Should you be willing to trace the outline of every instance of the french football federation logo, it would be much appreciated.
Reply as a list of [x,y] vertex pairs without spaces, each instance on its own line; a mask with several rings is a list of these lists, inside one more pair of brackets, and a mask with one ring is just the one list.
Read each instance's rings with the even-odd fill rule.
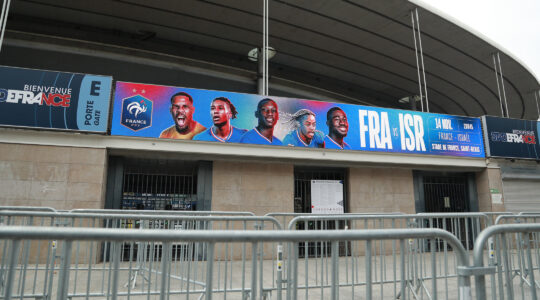
[[151,126],[152,116],[152,112],[153,102],[150,100],[140,95],[136,95],[123,99],[122,105],[121,124],[125,126],[134,131],[137,131]]

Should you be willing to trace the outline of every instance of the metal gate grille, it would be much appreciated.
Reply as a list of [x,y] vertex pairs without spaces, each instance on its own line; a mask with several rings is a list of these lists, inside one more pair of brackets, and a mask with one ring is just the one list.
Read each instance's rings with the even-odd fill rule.
[[[469,205],[468,179],[466,174],[458,174],[444,175],[423,175],[423,183],[425,207],[425,211],[429,213],[452,212],[470,212]],[[430,227],[445,229],[451,232],[459,238],[464,246],[468,245],[471,249],[473,244],[472,238],[474,235],[472,231],[474,228],[469,220],[465,219],[453,220],[450,217],[445,219],[433,219],[432,223],[424,225]],[[444,249],[443,243],[439,243],[436,250],[439,251]]]
[[426,212],[469,212],[468,205],[467,177],[462,175],[454,175],[452,176],[423,176],[424,195]]
[[134,159],[126,162],[123,177],[123,181],[121,209],[169,210],[196,210],[197,201],[197,162],[175,161],[168,160]]
[[[311,180],[340,180],[344,182],[343,194],[344,204],[344,211],[348,213],[348,204],[346,194],[347,187],[346,173],[346,169],[308,168],[310,167],[295,167],[294,172],[295,183],[294,192],[294,213],[311,213]],[[308,257],[319,257],[323,255],[331,255],[331,243],[327,242],[308,242],[299,244],[299,257],[305,257],[306,253],[306,246]],[[341,221],[337,222],[333,221],[318,221],[307,223],[307,230],[336,229],[336,227],[340,229],[345,228],[345,222]],[[345,249],[346,242],[340,242],[339,249],[339,253],[341,256],[350,254],[350,244],[347,243],[349,249]],[[297,230],[306,230],[304,221],[297,224]]]

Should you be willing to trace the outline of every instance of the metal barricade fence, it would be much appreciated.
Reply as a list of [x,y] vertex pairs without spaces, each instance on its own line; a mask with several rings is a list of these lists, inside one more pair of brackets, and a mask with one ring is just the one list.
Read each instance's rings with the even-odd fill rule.
[[[161,229],[170,232],[175,232],[185,230],[198,230],[202,231],[221,230],[281,230],[281,226],[275,219],[268,217],[240,216],[205,216],[151,215],[69,213],[60,213],[8,211],[0,212],[0,216],[5,213],[12,220],[18,217],[28,217],[22,225],[53,226],[87,228],[117,228],[142,230],[147,229]],[[157,268],[163,259],[163,245],[159,243],[122,243],[115,246],[108,243],[99,244],[95,243],[83,247],[79,244],[75,245],[69,255],[75,257],[75,278],[81,271],[78,264],[85,264],[89,267],[86,272],[103,274],[102,280],[105,280],[106,265],[111,263],[111,253],[119,250],[121,262],[129,263],[130,268],[134,271],[133,276],[125,284],[133,289],[137,286],[150,281],[160,272]],[[39,274],[47,274],[41,294],[46,294],[56,277],[55,273],[58,269],[58,265],[65,257],[66,253],[57,251],[56,242],[52,241],[46,244],[37,243],[32,247],[26,248],[23,256],[25,263],[33,263],[33,268],[24,270]],[[234,260],[243,261],[242,265],[235,267],[244,270],[248,267],[245,262],[254,255],[261,258],[258,262],[262,263],[265,257],[267,265],[274,263],[277,256],[275,245],[266,245],[255,252],[250,251],[246,244],[239,246],[232,247],[226,244],[222,244],[214,249],[215,260],[217,268],[216,274],[231,273]],[[189,269],[194,270],[188,285],[203,285],[205,273],[197,272],[198,266],[208,259],[201,244],[173,243],[170,250],[174,261],[189,262]],[[171,278],[182,280],[185,270],[173,269],[170,274]],[[76,295],[80,294],[80,288],[75,285],[71,294]],[[270,269],[274,278],[281,276],[275,269]],[[34,285],[31,290],[35,291],[40,283],[33,281]],[[28,222],[40,218],[40,223]],[[272,287],[277,288],[277,283],[275,279]],[[13,222],[4,225],[14,226]],[[102,294],[103,288],[98,289]]]
[[[406,246],[409,240],[426,239],[443,239],[450,245],[458,266],[468,266],[468,258],[461,242],[448,232],[438,229],[396,229],[305,231],[188,231],[67,228],[16,226],[2,226],[0,230],[0,240],[7,246],[3,249],[0,273],[0,294],[6,299],[29,297],[48,299],[71,299],[77,297],[89,298],[94,297],[112,299],[123,298],[170,299],[172,295],[209,299],[214,297],[234,299],[260,299],[272,297],[282,299],[281,284],[274,288],[270,282],[277,279],[271,277],[269,269],[282,268],[278,261],[272,264],[260,264],[256,256],[252,257],[251,262],[241,261],[237,264],[250,264],[244,271],[239,268],[223,273],[217,273],[215,249],[220,243],[235,244],[248,244],[251,251],[255,254],[265,243],[278,244],[285,241],[292,248],[302,242],[329,241],[334,249],[339,242],[365,243],[368,250],[371,244],[384,240],[392,240],[399,244],[400,254],[396,262],[396,283],[401,292],[400,299],[407,299],[406,280],[408,257]],[[287,283],[286,299],[296,299],[303,294],[298,283],[302,281],[302,276],[314,276],[313,272],[328,273],[328,284],[317,288],[317,294],[311,293],[313,298],[328,299],[351,299],[364,295],[366,299],[373,299],[378,296],[372,285],[374,268],[369,267],[372,257],[368,255],[364,258],[367,267],[363,275],[364,286],[343,287],[340,277],[360,277],[358,269],[347,268],[348,261],[340,259],[335,251],[330,258],[329,270],[309,270],[309,274],[303,274],[295,267]],[[136,271],[130,263],[122,262],[120,249],[122,243],[161,243],[163,260],[157,266],[158,271],[138,288],[133,289],[129,283]],[[46,274],[34,274],[26,271],[30,268],[24,256],[28,248],[39,242],[45,243],[58,240],[58,246],[64,254],[57,278],[47,281]],[[71,255],[72,249],[81,243],[81,248],[98,243],[107,243],[112,245],[108,264],[91,263],[81,264],[76,256]],[[195,268],[192,263],[194,259],[175,260],[172,244],[181,243],[199,245],[204,257]],[[470,279],[461,275],[451,283],[454,293],[451,299],[469,299]],[[50,286],[41,294],[31,288],[37,286],[29,282],[38,282]],[[440,293],[435,283],[429,293],[435,298]],[[170,276],[176,268],[183,270],[181,278]],[[199,282],[196,272],[202,273],[204,280]]]
[[162,215],[191,216],[255,216],[252,212],[212,211],[174,211],[166,210],[162,211],[140,210],[119,210],[97,209],[76,209],[69,211],[59,211],[53,208],[47,207],[12,206],[0,206],[0,225],[29,225],[34,224],[40,226],[66,226],[65,222],[57,220],[63,214],[67,213],[105,214],[140,215],[153,215],[157,216]]
[[21,206],[0,206],[0,211],[6,210],[15,211],[43,211],[56,212],[57,210],[51,207],[47,207]]
[[133,210],[111,209],[73,209],[67,212],[74,213],[97,213],[120,214],[133,214],[156,215],[181,215],[204,216],[255,216],[254,212],[232,211],[192,211],[170,210]]
[[497,217],[494,224],[496,225],[509,224],[531,223],[539,223],[540,221],[540,213],[520,213],[517,215],[501,215]]
[[[538,279],[540,275],[539,269],[540,265],[540,224],[505,224],[491,226],[483,231],[479,236],[474,247],[472,273],[475,277],[477,299],[481,300],[490,299],[538,299],[537,291],[540,287]],[[486,275],[488,275],[491,287],[486,285]],[[488,259],[488,267],[484,263],[484,257]]]
[[[267,216],[272,217],[279,221],[283,228],[286,228],[288,224],[289,224],[291,220],[297,217],[308,216],[317,216],[317,214],[307,213],[285,213],[282,212],[278,213],[268,213],[264,215]],[[350,213],[340,214],[345,216],[350,215],[360,216],[371,215],[375,215],[379,216],[384,215],[407,215],[404,213],[398,212],[394,212],[386,213],[382,212],[380,213]],[[325,215],[320,215],[323,216]]]
[[[477,213],[458,214],[454,213],[441,213],[437,214],[391,215],[337,215],[315,216],[300,216],[293,219],[288,225],[288,229],[306,231],[313,230],[344,229],[349,230],[368,229],[411,228],[439,228],[453,233],[466,249],[472,249],[475,238],[482,229],[490,225],[490,219],[485,214]],[[349,260],[349,266],[356,269],[369,267],[378,270],[374,275],[373,282],[377,284],[381,294],[384,292],[392,294],[396,298],[401,297],[400,291],[395,288],[389,290],[385,288],[389,282],[397,286],[395,273],[396,267],[396,257],[400,256],[401,250],[395,242],[384,242],[372,243],[368,246],[342,243],[335,249],[327,242],[322,241],[317,243],[304,242],[299,245],[299,255],[304,259],[299,261],[307,272],[308,265],[316,261],[315,265],[320,268],[327,269],[328,258],[335,252]],[[407,245],[408,264],[407,269],[407,292],[414,298],[431,298],[429,289],[434,290],[433,284],[443,285],[443,296],[447,299],[452,299],[452,290],[448,284],[458,276],[458,266],[450,254],[452,249],[444,240],[410,240]],[[311,278],[305,277],[302,287],[309,289],[326,284],[323,279],[315,277]],[[364,284],[358,277],[348,277],[340,283],[344,286],[356,286]],[[359,255],[368,255],[374,259],[370,264],[361,265],[350,256]],[[434,273],[436,280],[431,280]]]

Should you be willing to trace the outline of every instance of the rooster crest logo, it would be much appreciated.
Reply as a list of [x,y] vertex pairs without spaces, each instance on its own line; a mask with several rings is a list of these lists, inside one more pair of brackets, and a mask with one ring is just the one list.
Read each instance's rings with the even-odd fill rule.
[[153,104],[152,100],[146,98],[140,95],[133,95],[133,96],[126,98],[122,100],[122,108],[121,119],[120,123],[124,126],[134,131],[136,131],[150,127],[152,122],[152,112]]
[[127,107],[128,112],[133,115],[134,115],[135,118],[137,118],[139,114],[143,113],[147,111],[147,106],[144,100],[139,101],[141,102],[134,102],[130,103]]

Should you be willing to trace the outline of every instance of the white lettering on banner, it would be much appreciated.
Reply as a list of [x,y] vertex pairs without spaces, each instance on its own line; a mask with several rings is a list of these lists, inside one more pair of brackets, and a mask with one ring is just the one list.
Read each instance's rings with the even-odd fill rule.
[[365,110],[359,110],[359,126],[361,147],[363,148],[366,147],[366,141],[365,134],[368,130],[368,128],[365,123],[365,118],[367,115],[367,111]]
[[[361,147],[366,147],[366,133],[369,132],[369,148],[386,149],[393,149],[389,123],[388,112],[381,112],[380,115],[377,111],[367,110],[359,110],[359,118],[360,141]],[[367,126],[365,119],[367,116]]]
[[25,83],[24,88],[24,90],[27,91],[37,92],[54,93],[67,94],[71,94],[73,89],[69,88],[62,88],[51,86],[28,85],[26,85]]
[[43,92],[35,93],[31,91],[15,90],[9,90],[0,88],[0,103],[5,101],[6,103],[19,104],[32,104],[52,106],[56,107],[60,106],[65,107],[70,107],[71,95],[69,94],[65,94],[51,93],[47,94]]
[[422,118],[418,115],[413,115],[406,113],[407,114],[399,113],[399,122],[401,138],[401,150],[415,151],[426,151],[424,140],[424,135],[423,122]]
[[523,139],[522,139],[521,135],[511,133],[507,133],[507,141],[511,143],[523,143]]
[[451,119],[447,119],[435,118],[435,121],[436,129],[438,129],[453,130],[452,126]]

